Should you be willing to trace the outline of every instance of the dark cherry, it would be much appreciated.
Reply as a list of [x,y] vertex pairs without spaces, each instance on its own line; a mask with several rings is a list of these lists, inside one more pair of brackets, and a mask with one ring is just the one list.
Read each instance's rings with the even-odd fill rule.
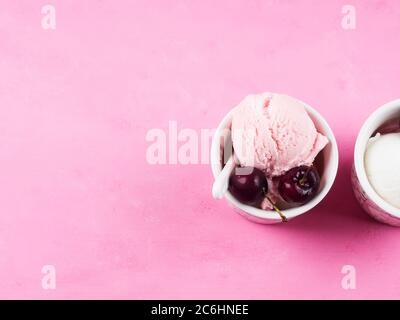
[[286,202],[291,203],[300,204],[304,204],[311,200],[316,194],[319,188],[320,178],[318,172],[315,167],[301,166],[292,169],[280,177],[279,182],[278,189],[281,196]]
[[232,173],[229,180],[229,185],[228,189],[236,199],[245,204],[254,205],[260,203],[263,199],[268,190],[268,183],[266,178],[264,172],[256,168],[248,167],[243,167],[241,168],[235,168]]

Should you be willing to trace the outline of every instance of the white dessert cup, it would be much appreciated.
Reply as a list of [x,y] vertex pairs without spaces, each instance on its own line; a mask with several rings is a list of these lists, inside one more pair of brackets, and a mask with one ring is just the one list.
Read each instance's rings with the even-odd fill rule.
[[[338,149],[335,137],[331,129],[325,119],[314,109],[305,103],[301,101],[309,115],[313,121],[318,131],[326,136],[329,140],[329,144],[321,151],[323,154],[323,171],[321,178],[320,187],[316,196],[306,204],[293,208],[282,210],[282,213],[290,220],[309,211],[317,205],[327,195],[333,184],[337,173],[338,165]],[[264,224],[273,224],[282,222],[280,217],[275,211],[269,210],[265,210],[244,204],[235,199],[228,190],[225,195],[225,199],[235,211],[251,221]],[[230,129],[233,110],[231,110],[223,119],[219,125],[212,140],[211,151],[211,167],[214,177],[217,177],[223,168],[222,162],[222,155],[224,135]]]
[[364,157],[368,141],[379,127],[388,121],[396,117],[400,118],[400,99],[388,103],[382,106],[372,113],[364,123],[358,135],[355,146],[354,153],[354,159],[351,177],[354,194],[363,209],[372,217],[379,221],[390,225],[400,227],[400,209],[397,208],[388,203],[379,196],[371,185],[367,177],[364,164]]

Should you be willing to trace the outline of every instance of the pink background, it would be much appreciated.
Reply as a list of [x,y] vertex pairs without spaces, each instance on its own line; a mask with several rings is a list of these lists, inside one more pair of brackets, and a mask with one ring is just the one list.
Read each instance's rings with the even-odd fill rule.
[[[350,0],[357,10],[357,29],[349,32],[341,28],[341,8],[348,1],[291,1],[287,0],[233,1],[67,1],[53,0],[57,13],[57,31],[44,31],[40,25],[42,1],[0,0],[0,298],[229,298],[252,299],[288,298],[400,298],[400,230],[374,222],[357,205],[350,186],[350,168],[355,137],[363,121],[377,106],[399,97],[400,1]],[[310,213],[284,225],[266,226],[250,223],[232,211],[224,201],[213,201],[210,191],[213,179],[208,165],[149,165],[146,160],[146,133],[153,128],[167,129],[169,120],[177,120],[179,128],[214,128],[228,110],[248,94],[267,90],[289,94],[311,104],[326,117],[336,135],[340,151],[340,167],[336,183],[327,198]],[[57,290],[43,290],[41,286],[41,267],[49,263],[57,268]],[[355,265],[357,272],[357,289],[345,291],[341,286],[341,267],[347,264]]]

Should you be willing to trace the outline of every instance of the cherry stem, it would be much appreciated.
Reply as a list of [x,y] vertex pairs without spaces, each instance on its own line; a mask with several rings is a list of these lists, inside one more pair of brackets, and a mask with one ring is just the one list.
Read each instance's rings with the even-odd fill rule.
[[282,220],[282,222],[288,222],[287,218],[285,216],[281,211],[267,195],[266,196],[267,200],[269,201],[273,208],[280,216]]
[[310,173],[311,167],[312,166],[308,167],[308,168],[302,178],[300,179],[299,183],[302,187],[304,185],[305,181],[307,178],[309,171]]

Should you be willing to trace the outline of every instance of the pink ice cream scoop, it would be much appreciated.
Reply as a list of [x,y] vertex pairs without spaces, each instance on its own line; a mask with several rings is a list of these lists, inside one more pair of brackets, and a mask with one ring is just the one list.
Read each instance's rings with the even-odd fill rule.
[[267,93],[248,96],[235,108],[232,121],[232,141],[236,157],[242,166],[251,166],[265,171],[266,175],[270,178],[281,175],[292,168],[302,165],[311,165],[317,155],[328,143],[328,139],[318,132],[313,122],[300,101],[286,95]]

